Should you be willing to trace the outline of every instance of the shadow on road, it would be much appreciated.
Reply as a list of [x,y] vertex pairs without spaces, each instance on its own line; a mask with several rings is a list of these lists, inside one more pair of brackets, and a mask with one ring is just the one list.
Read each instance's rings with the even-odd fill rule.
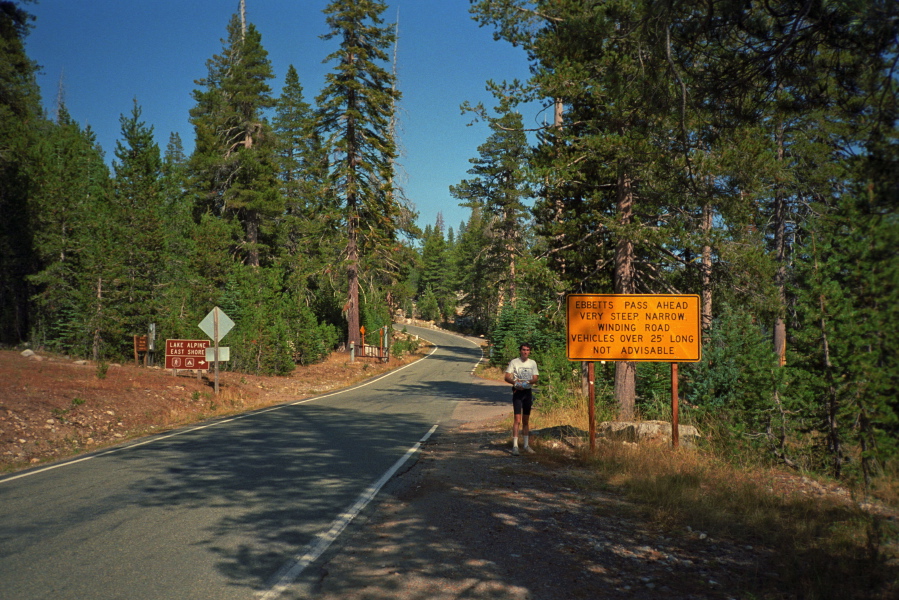
[[[492,414],[509,403],[506,385],[491,385],[468,375],[440,378],[443,365],[460,361],[473,365],[479,349],[456,348],[438,350],[425,370],[437,376],[419,376],[410,370],[408,378],[394,377],[358,389],[351,404],[341,400],[315,401],[297,406],[286,405],[240,417],[240,426],[215,426],[183,436],[156,441],[136,450],[122,453],[113,460],[125,462],[133,481],[126,494],[137,507],[161,510],[190,529],[192,545],[214,555],[216,568],[234,588],[264,589],[274,574],[327,528],[340,511],[351,505],[363,490],[385,471],[434,424],[435,409],[448,418],[460,399],[471,410],[488,410]],[[459,373],[458,366],[452,365],[449,370]]]

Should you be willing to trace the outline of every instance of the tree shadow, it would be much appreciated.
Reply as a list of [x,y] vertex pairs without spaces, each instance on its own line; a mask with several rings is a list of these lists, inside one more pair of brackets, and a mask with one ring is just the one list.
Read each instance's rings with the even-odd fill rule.
[[412,413],[376,414],[312,404],[285,406],[264,415],[243,419],[240,427],[216,427],[163,440],[118,457],[128,463],[138,477],[128,495],[143,508],[196,513],[205,524],[192,543],[218,556],[217,568],[232,585],[259,589],[289,558],[306,546],[381,473],[385,473],[430,426]]

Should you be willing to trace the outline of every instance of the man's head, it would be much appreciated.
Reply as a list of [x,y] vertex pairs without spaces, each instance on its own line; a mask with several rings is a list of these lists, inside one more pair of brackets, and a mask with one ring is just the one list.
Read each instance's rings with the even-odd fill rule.
[[530,344],[524,343],[519,346],[520,356],[520,360],[527,360],[531,352],[531,348]]

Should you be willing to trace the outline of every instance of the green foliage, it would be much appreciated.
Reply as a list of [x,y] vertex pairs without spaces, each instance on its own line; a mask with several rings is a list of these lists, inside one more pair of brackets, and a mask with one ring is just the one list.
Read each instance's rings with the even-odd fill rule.
[[719,441],[737,448],[750,447],[759,453],[797,467],[815,468],[821,465],[814,457],[815,436],[807,437],[815,404],[805,382],[806,375],[796,368],[779,366],[778,357],[772,350],[769,334],[763,330],[751,315],[725,306],[714,322],[709,338],[703,348],[702,362],[682,366],[680,391],[686,400],[685,409],[691,420],[697,423],[714,423]]
[[491,133],[485,142],[478,147],[479,157],[470,159],[473,166],[467,171],[472,177],[450,187],[450,193],[460,201],[460,205],[472,208],[472,217],[466,230],[468,239],[464,239],[463,260],[467,260],[462,271],[463,302],[466,306],[465,314],[484,324],[495,316],[496,308],[510,302],[514,303],[518,297],[520,276],[517,268],[525,252],[530,212],[523,202],[533,195],[529,165],[529,152],[521,114],[513,110],[506,100],[502,100],[497,108],[498,116],[489,119]]
[[162,294],[166,273],[166,237],[163,196],[162,161],[159,149],[153,138],[153,128],[140,121],[141,110],[136,101],[130,115],[120,117],[122,138],[117,144],[113,166],[115,174],[109,209],[109,238],[111,242],[103,258],[107,275],[103,293],[105,300],[102,310],[104,315],[103,337],[109,354],[119,357],[127,357],[132,350],[133,336],[144,334],[150,324],[159,321],[162,311]]
[[455,254],[455,260],[459,276],[459,286],[463,293],[463,315],[472,322],[472,328],[477,333],[487,333],[496,318],[499,299],[489,262],[483,251],[487,243],[488,225],[479,206],[474,206],[467,224],[461,231]]
[[437,223],[433,228],[429,225],[425,228],[421,253],[421,268],[417,283],[419,303],[418,307],[421,317],[427,320],[441,319],[445,322],[452,323],[456,313],[456,298],[455,291],[457,286],[455,265],[452,260],[452,248],[444,238],[442,216],[438,214]]
[[749,314],[723,306],[714,322],[707,342],[703,344],[702,362],[684,365],[681,370],[684,381],[681,390],[688,401],[698,407],[713,412],[765,404],[773,390],[763,383],[777,363],[768,338]]
[[307,364],[321,360],[336,346],[337,332],[333,325],[319,323],[310,309],[304,303],[296,303],[284,290],[282,274],[276,269],[242,267],[234,271],[221,301],[221,308],[235,321],[235,327],[225,340],[231,349],[231,359],[228,369],[263,374],[285,375],[293,371],[296,363]]
[[394,358],[401,358],[402,356],[416,352],[420,346],[420,340],[416,337],[409,335],[405,327],[391,344],[391,353]]
[[25,40],[32,17],[13,2],[1,2],[0,7],[0,117],[0,212],[3,216],[0,220],[0,343],[14,343],[27,338],[31,327],[29,301],[33,291],[26,278],[34,269],[35,251],[32,245],[31,219],[36,216],[29,209],[33,201],[32,193],[41,180],[36,168],[40,163],[39,146],[39,130],[42,124],[40,99],[34,77],[38,66],[25,54]]
[[539,371],[539,381],[535,390],[541,407],[567,406],[580,399],[580,382],[579,363],[568,361],[566,346],[557,340],[551,342],[545,347],[536,348],[532,353],[532,358],[537,362]]
[[[803,284],[797,328],[796,362],[807,374],[807,383],[816,400],[809,410],[815,426],[826,433],[826,449],[831,458],[830,466],[835,475],[840,475],[844,464],[869,483],[873,477],[882,473],[885,465],[899,454],[899,404],[896,399],[899,391],[899,324],[899,295],[896,284],[899,279],[899,263],[895,251],[899,238],[899,208],[892,183],[878,177],[867,188],[843,195],[831,207],[821,206],[809,227],[810,244],[801,258],[798,272]],[[874,172],[882,177],[890,172]]]
[[507,306],[502,309],[496,322],[488,337],[491,350],[489,363],[504,370],[510,360],[519,356],[519,346],[526,342],[532,346],[531,357],[538,363],[539,375],[538,392],[540,401],[546,405],[553,405],[567,402],[572,395],[572,387],[578,384],[579,374],[577,364],[568,361],[562,332],[550,321],[526,308],[523,304]]
[[420,297],[418,305],[418,312],[421,318],[427,320],[437,320],[439,316],[440,310],[437,297],[432,288],[428,286]]
[[370,291],[364,296],[361,306],[361,323],[366,329],[366,342],[372,344],[377,344],[379,341],[379,330],[392,324],[389,308],[384,297],[375,289]]
[[42,161],[40,173],[41,184],[32,195],[30,224],[34,255],[33,271],[25,278],[33,286],[31,338],[35,344],[68,349],[75,354],[99,360],[105,332],[115,323],[106,319],[104,291],[113,279],[111,272],[112,227],[110,205],[110,177],[92,131],[81,129],[61,105],[57,122],[46,127],[40,150]]
[[105,361],[101,361],[97,363],[96,370],[96,378],[102,380],[106,378],[108,372],[109,364]]
[[238,15],[233,15],[227,27],[228,34],[221,52],[207,62],[208,76],[196,82],[203,87],[193,93],[197,105],[189,111],[196,134],[195,149],[189,163],[191,187],[197,199],[197,209],[200,214],[207,211],[219,217],[236,220],[242,225],[235,242],[242,248],[247,264],[260,265],[272,252],[270,244],[274,231],[274,219],[284,213],[284,200],[277,189],[278,159],[276,155],[276,139],[263,113],[274,105],[267,81],[273,77],[271,65],[261,40],[261,35],[252,23],[244,28]]
[[671,363],[649,362],[637,363],[637,387],[636,392],[637,396],[636,407],[643,419],[671,421]]
[[347,301],[348,341],[360,342],[360,270],[377,271],[378,280],[393,283],[397,269],[390,252],[397,249],[398,235],[411,230],[412,213],[393,185],[396,150],[394,123],[396,104],[401,96],[392,73],[384,68],[389,59],[386,51],[395,40],[394,28],[384,25],[381,15],[386,8],[386,3],[373,0],[332,0],[324,10],[328,31],[322,39],[339,39],[339,47],[324,60],[334,63],[333,70],[326,75],[325,85],[317,99],[317,122],[325,144],[332,156],[328,181],[331,193],[339,200],[341,215],[347,231],[344,269],[347,275]]
[[303,366],[323,360],[337,345],[340,335],[336,326],[329,323],[319,323],[310,309],[302,304],[297,306],[290,322],[290,329],[288,333],[294,360]]
[[530,344],[534,353],[545,347],[546,338],[540,328],[540,317],[522,305],[506,305],[500,312],[497,319],[488,336],[491,349],[490,362],[495,366],[505,367],[508,362],[519,355],[519,346],[524,343]]

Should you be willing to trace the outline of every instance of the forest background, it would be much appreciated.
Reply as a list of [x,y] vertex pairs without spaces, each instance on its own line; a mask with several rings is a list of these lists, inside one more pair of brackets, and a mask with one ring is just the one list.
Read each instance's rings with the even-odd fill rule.
[[[454,229],[439,219],[421,229],[396,177],[398,129],[395,28],[382,20],[386,4],[372,0],[333,0],[324,11],[323,57],[331,69],[316,97],[308,99],[294,67],[277,87],[260,32],[246,19],[242,1],[193,96],[194,149],[188,156],[177,133],[160,149],[137,101],[124,112],[110,169],[91,129],[79,125],[60,99],[51,115],[44,112],[24,41],[33,22],[23,2],[0,1],[0,343],[36,347],[102,362],[131,356],[133,338],[155,324],[158,339],[195,337],[196,325],[216,305],[238,323],[228,337],[232,370],[279,375],[323,358],[343,343],[360,342],[359,328],[374,332],[400,317],[420,317],[485,336],[498,366],[516,354],[519,342],[534,343],[544,403],[565,404],[579,397],[581,370],[565,356],[564,298],[567,293],[691,293],[702,297],[703,359],[680,369],[685,419],[717,429],[732,447],[800,468],[874,485],[883,475],[895,480],[899,434],[899,291],[899,163],[897,159],[897,4],[885,0],[744,2],[694,1],[472,0],[471,17],[526,53],[532,72],[527,81],[487,82],[496,106],[464,105],[472,118],[487,121],[490,133],[451,192],[471,215]],[[620,362],[599,367],[600,399],[621,416],[667,417],[668,365]],[[526,130],[518,106],[537,102],[556,118],[542,127]]]

